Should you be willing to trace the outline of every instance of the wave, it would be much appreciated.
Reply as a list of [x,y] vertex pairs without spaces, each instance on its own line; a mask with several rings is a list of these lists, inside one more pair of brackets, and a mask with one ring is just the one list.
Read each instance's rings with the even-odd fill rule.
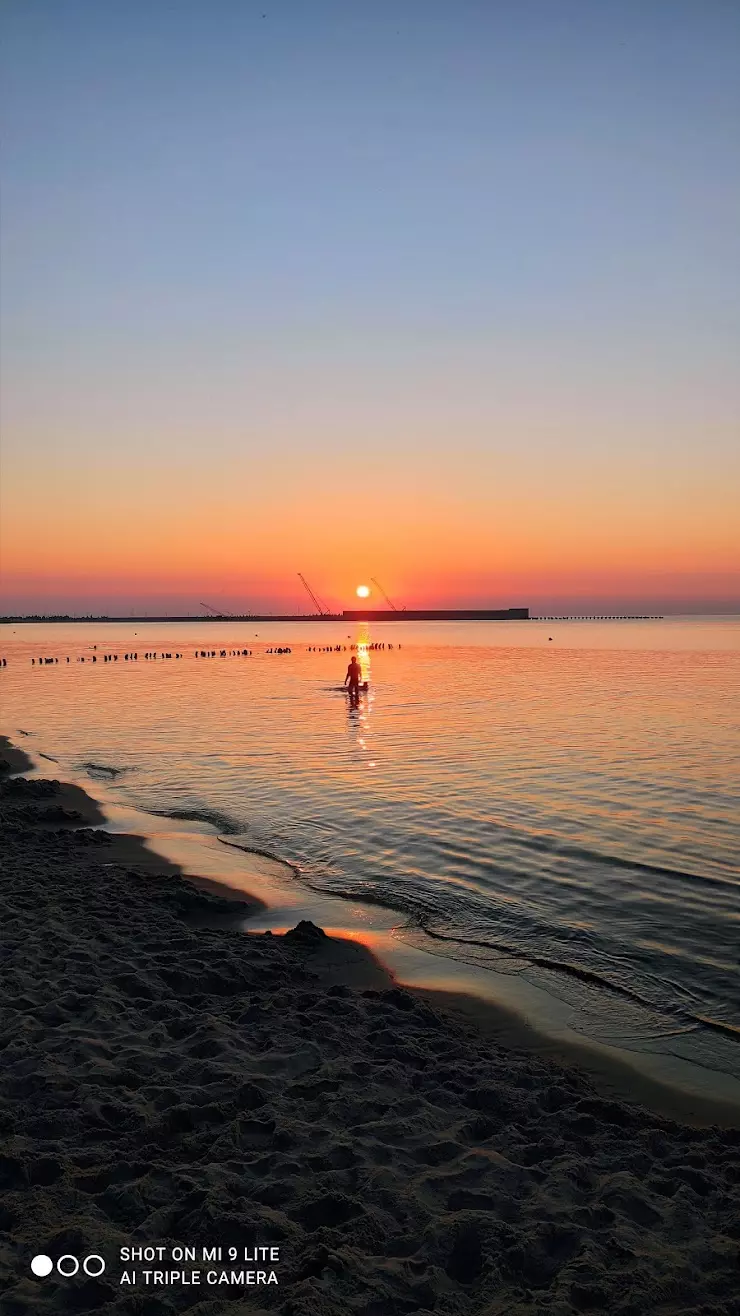
[[[402,895],[396,888],[390,896],[379,890],[366,890],[359,885],[353,891],[331,885],[328,890],[332,897],[377,906],[398,913],[403,927],[410,931],[416,930],[431,940],[459,948],[458,954],[462,958],[466,947],[477,947],[518,962],[523,966],[534,966],[578,981],[631,1002],[641,1008],[678,1022],[683,1030],[706,1027],[724,1035],[729,1039],[740,1042],[740,1027],[705,1016],[678,1002],[672,1003],[660,1002],[596,970],[507,942],[444,933],[435,929],[431,923],[438,911],[432,912],[426,899],[407,890]],[[311,880],[310,871],[293,863],[269,850],[237,844],[236,848],[263,855],[286,866],[309,888],[323,894],[327,894],[327,887]],[[654,975],[658,983],[666,985],[660,975]],[[647,866],[629,864],[633,868]]]
[[504,828],[520,839],[524,847],[542,853],[555,855],[560,857],[597,862],[611,867],[656,875],[690,882],[737,886],[737,880],[716,875],[704,874],[633,860],[587,848],[565,844],[552,840],[542,840],[534,836],[523,835],[518,829]]
[[266,858],[281,865],[291,870],[296,877],[301,877],[301,868],[282,857],[264,848],[246,844],[240,844],[226,840],[220,836],[217,838],[222,844],[246,853],[253,854]]
[[735,1025],[701,1015],[696,1015],[695,1018],[701,1025],[709,1029],[730,1037],[732,1040],[740,1042],[740,1025]]
[[[666,1000],[659,1002],[646,993],[612,978],[609,974],[562,958],[504,940],[469,937],[438,931],[434,925],[445,912],[430,899],[431,891],[393,885],[389,890],[377,887],[368,890],[362,882],[348,884],[322,881],[318,871],[312,871],[313,865],[295,862],[267,845],[225,839],[248,830],[246,825],[219,811],[204,808],[147,810],[158,816],[209,823],[225,834],[216,837],[222,844],[249,854],[260,856],[290,871],[301,884],[318,893],[336,898],[385,908],[399,915],[399,926],[410,932],[416,931],[431,942],[444,943],[450,947],[447,955],[464,960],[466,948],[476,947],[519,963],[569,978],[632,1003],[640,1008],[681,1024],[683,1030],[710,1029],[733,1041],[740,1042],[740,1028],[697,1012],[686,1002]],[[525,847],[548,853],[595,861],[624,869],[698,881],[706,880],[697,875],[665,867],[632,861],[581,847],[518,834]],[[657,981],[666,985],[658,974]]]
[[185,821],[204,822],[211,825],[227,834],[238,834],[246,830],[243,824],[226,813],[204,807],[190,809],[184,808],[173,808],[161,809],[149,808],[141,810],[151,815]]
[[90,776],[101,776],[114,779],[119,776],[134,770],[128,767],[120,768],[96,763],[88,761],[81,765]]
[[[475,946],[491,950],[528,964],[558,972],[615,993],[645,1008],[655,1009],[655,1003],[640,994],[613,982],[595,971],[503,943],[445,934],[434,930],[428,923],[429,914],[404,904],[403,899],[386,897],[381,892],[362,889],[351,891],[330,887],[332,897],[388,909],[401,915],[408,929],[418,929],[431,939],[461,946]],[[310,889],[325,894],[327,889],[312,882],[306,870],[265,848],[226,841],[219,837],[223,844],[242,851],[263,856],[288,868]]]
[[434,940],[456,943],[461,946],[475,946],[496,951],[515,959],[571,977],[628,1000],[655,1013],[676,1019],[695,1028],[704,1027],[720,1033],[736,1042],[740,1042],[740,1027],[704,1016],[679,1006],[661,1005],[595,971],[564,961],[500,943],[478,939],[457,937],[438,932],[427,926],[419,919],[417,925],[425,935]]
[[424,933],[432,939],[455,943],[465,946],[470,945],[492,950],[554,972],[558,972],[597,986],[602,989],[609,990],[646,1008],[654,1009],[656,1004],[640,994],[613,981],[595,971],[531,951],[501,943],[479,939],[457,937],[435,931],[419,920],[418,925]]

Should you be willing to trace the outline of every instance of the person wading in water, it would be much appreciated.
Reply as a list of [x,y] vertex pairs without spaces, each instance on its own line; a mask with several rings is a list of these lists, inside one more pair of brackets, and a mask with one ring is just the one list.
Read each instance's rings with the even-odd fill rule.
[[353,656],[348,667],[344,683],[348,687],[350,695],[358,695],[360,686],[361,674],[361,668],[357,658]]

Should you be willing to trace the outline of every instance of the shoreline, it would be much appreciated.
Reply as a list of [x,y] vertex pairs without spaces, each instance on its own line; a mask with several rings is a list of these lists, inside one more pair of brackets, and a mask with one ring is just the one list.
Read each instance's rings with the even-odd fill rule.
[[[550,1036],[513,1005],[471,989],[447,983],[438,987],[417,979],[403,980],[383,958],[383,948],[362,947],[381,973],[393,983],[444,1013],[455,1024],[462,1022],[506,1047],[551,1062],[584,1076],[604,1096],[640,1106],[657,1115],[698,1128],[719,1127],[740,1130],[740,1102],[696,1092],[651,1074],[614,1048],[584,1040]],[[271,921],[273,934],[279,935],[284,923],[280,907],[270,903],[270,889],[260,897],[250,885],[233,886],[216,876],[201,876],[187,870],[181,855],[172,860],[165,855],[166,846],[136,831],[111,830],[105,803],[90,794],[88,785],[62,783],[60,803],[77,811],[86,824],[104,829],[109,839],[108,862],[136,865],[137,869],[158,877],[175,877],[227,904],[221,913],[215,906],[202,926],[240,930],[249,936],[265,931],[265,923]],[[25,752],[0,734],[0,762],[13,756],[18,765],[9,771],[39,771]],[[350,932],[332,922],[331,943],[351,947],[359,945]],[[314,921],[313,909],[297,915]],[[254,885],[259,887],[264,880],[253,874]],[[271,861],[283,867],[284,861],[270,855]],[[257,918],[261,925],[255,929],[247,925]],[[252,853],[235,847],[240,854]]]
[[[174,845],[172,835],[143,832],[155,852],[171,861],[184,878],[228,899],[254,901],[261,907],[243,917],[244,933],[268,930],[278,935],[299,919],[307,919],[331,930],[331,938],[362,943],[397,984],[448,1013],[457,1021],[462,1018],[506,1046],[548,1059],[586,1075],[606,1096],[643,1105],[652,1112],[696,1126],[740,1127],[740,1097],[712,1092],[708,1081],[703,1090],[689,1084],[697,1062],[683,1061],[687,1072],[665,1076],[665,1061],[648,1053],[634,1053],[578,1035],[551,1032],[530,1016],[525,1003],[496,995],[501,985],[490,970],[474,973],[464,961],[437,959],[431,952],[396,939],[388,923],[385,931],[353,925],[348,902],[340,897],[301,888],[286,910],[284,896],[263,872],[252,871],[237,885],[231,885],[225,873],[209,873],[208,878],[193,875],[213,862],[213,851],[203,849],[203,841],[215,841],[237,851],[242,858],[264,857],[281,868],[292,866],[278,857],[234,844],[222,836],[206,837],[201,833],[179,837]],[[699,1078],[711,1072],[721,1084],[728,1078],[722,1069],[715,1071],[701,1070]],[[392,916],[397,913],[391,906],[376,907]],[[102,808],[121,808],[103,801]]]
[[[5,951],[0,1115],[5,1145],[0,1171],[5,1213],[0,1218],[0,1265],[7,1275],[7,1310],[135,1312],[148,1300],[163,1314],[191,1309],[214,1316],[237,1296],[172,1287],[150,1294],[120,1288],[120,1248],[134,1243],[274,1243],[282,1248],[278,1287],[260,1292],[255,1310],[298,1316],[414,1312],[470,1316],[480,1312],[567,1313],[599,1308],[634,1316],[660,1308],[668,1285],[688,1304],[712,1301],[715,1313],[733,1310],[740,1215],[740,1129],[696,1129],[598,1092],[590,1076],[520,1047],[521,1031],[504,1041],[512,1020],[458,997],[400,988],[365,948],[304,923],[282,935],[236,932],[232,901],[160,867],[144,842],[89,828],[100,809],[53,783],[7,777],[29,765],[22,751],[1,748],[5,781],[0,790],[6,866],[0,893]],[[80,1283],[34,1279],[27,1267],[34,1252],[84,1253],[106,1257],[107,1275]],[[55,809],[76,810],[78,819],[49,816]]]

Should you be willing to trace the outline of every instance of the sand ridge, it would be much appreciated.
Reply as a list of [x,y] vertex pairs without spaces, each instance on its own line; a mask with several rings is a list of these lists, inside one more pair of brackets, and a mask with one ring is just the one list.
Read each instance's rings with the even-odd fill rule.
[[[275,1312],[283,1316],[398,1316],[505,1316],[609,1310],[622,1316],[695,1312],[737,1316],[740,1230],[740,1131],[686,1127],[623,1102],[604,1100],[585,1076],[497,1043],[473,1025],[396,986],[362,948],[332,941],[308,923],[280,937],[208,925],[233,912],[219,897],[153,865],[143,846],[121,855],[113,838],[77,819],[48,816],[70,798],[58,783],[5,780],[0,787],[3,860],[0,894],[3,945],[0,1098],[0,1287],[3,1316],[32,1312],[172,1313]],[[252,1292],[181,1287],[131,1292],[118,1286],[120,1247],[162,1242],[281,1245],[279,1286]],[[27,1267],[34,1252],[101,1252],[111,1264],[101,1279],[36,1281]],[[2,749],[12,771],[24,766]]]

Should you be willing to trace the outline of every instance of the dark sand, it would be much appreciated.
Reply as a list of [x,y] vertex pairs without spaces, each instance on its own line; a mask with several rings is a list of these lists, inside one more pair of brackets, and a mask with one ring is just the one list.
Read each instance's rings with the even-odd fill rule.
[[[4,746],[6,780],[1,786],[2,1023],[0,1027],[0,1308],[3,1316],[26,1312],[279,1312],[282,1316],[565,1316],[574,1312],[740,1314],[740,1131],[718,1127],[694,1129],[622,1101],[605,1099],[587,1076],[505,1043],[473,1017],[471,1003],[397,989],[361,946],[331,940],[309,924],[283,936],[244,936],[233,928],[235,904],[185,881],[133,839],[90,830],[98,808],[74,787],[6,779],[8,771],[22,771],[25,757]],[[167,1261],[148,1268],[200,1270],[201,1285],[143,1287],[142,1265],[123,1267],[118,1249],[137,1244],[280,1245],[279,1286],[207,1285],[211,1265]],[[28,1265],[36,1253],[102,1254],[108,1263],[102,1279],[34,1279]],[[118,1284],[124,1269],[138,1269],[137,1288]]]

